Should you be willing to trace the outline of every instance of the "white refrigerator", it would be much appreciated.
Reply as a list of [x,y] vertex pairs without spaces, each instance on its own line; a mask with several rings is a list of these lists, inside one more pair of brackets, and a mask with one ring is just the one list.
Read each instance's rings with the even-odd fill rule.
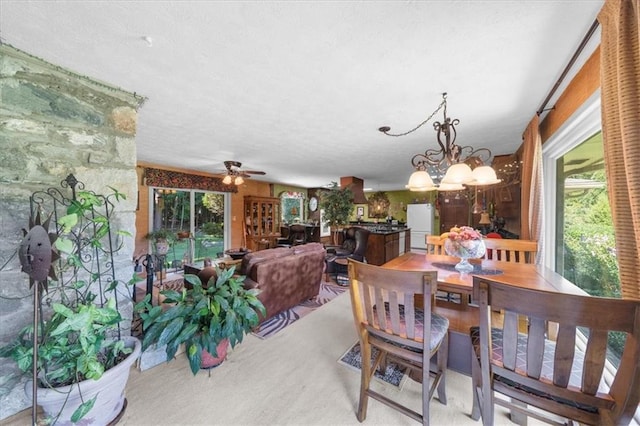
[[407,225],[410,229],[411,241],[411,251],[423,252],[426,251],[426,235],[432,235],[434,226],[434,206],[431,204],[407,204]]

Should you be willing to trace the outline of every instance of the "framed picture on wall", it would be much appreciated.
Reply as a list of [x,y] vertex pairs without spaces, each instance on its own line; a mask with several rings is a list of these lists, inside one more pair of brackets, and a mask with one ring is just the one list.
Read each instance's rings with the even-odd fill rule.
[[362,206],[358,206],[356,215],[359,217],[363,217],[364,215],[364,207]]
[[324,218],[324,209],[320,209],[320,236],[322,237],[331,236],[330,227]]

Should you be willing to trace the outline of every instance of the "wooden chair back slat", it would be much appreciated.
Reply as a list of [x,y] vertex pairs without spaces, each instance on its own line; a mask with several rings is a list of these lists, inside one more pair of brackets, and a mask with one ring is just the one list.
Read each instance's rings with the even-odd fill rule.
[[529,336],[527,347],[527,375],[536,379],[540,378],[544,358],[546,327],[545,321],[539,318],[529,317],[529,328],[528,332]]
[[[535,414],[521,404],[526,404],[584,424],[629,424],[640,401],[640,301],[593,297],[528,289],[512,286],[480,276],[474,276],[474,286],[478,288],[480,316],[480,362],[472,361],[474,388],[474,413],[481,411],[485,425],[493,422],[493,402],[511,407],[531,415]],[[624,340],[624,350],[618,367],[611,382],[604,382],[608,334],[614,331]],[[502,360],[492,353],[490,329],[501,325],[491,323],[491,311],[504,310]],[[526,341],[526,357],[521,356],[513,367],[514,333],[516,314],[528,317],[528,330],[519,336]],[[557,323],[556,342],[550,341],[545,334],[545,325],[550,322]],[[585,335],[587,342],[585,351],[576,348],[578,330]],[[513,407],[509,400],[492,397],[493,392],[500,392],[515,401]]]
[[[378,322],[378,329],[385,330],[387,329],[387,321],[386,314],[384,309],[376,309],[376,313]],[[375,296],[375,306],[379,307],[384,305],[384,298],[382,289],[379,287],[374,287],[373,289]],[[369,325],[375,324],[375,322],[372,315],[370,319]]]
[[[393,334],[399,335],[403,335],[400,324],[400,312],[398,300],[397,293],[393,291],[387,291],[389,301],[388,303],[389,309],[390,325]],[[384,309],[378,309],[381,311],[384,313]]]
[[483,240],[487,249],[485,254],[485,258],[491,260],[515,263],[535,263],[535,260],[538,247],[537,241],[529,240],[505,239],[496,239],[488,238]]
[[556,336],[556,348],[554,360],[554,365],[553,382],[556,386],[567,387],[569,381],[574,358],[576,343],[575,344],[576,330],[576,326],[563,324],[558,326],[558,332]]
[[518,317],[514,312],[507,311],[504,315],[503,351],[503,361],[504,367],[515,371],[517,360]]
[[440,238],[440,236],[436,235],[425,235],[427,253],[437,255],[446,255],[444,248],[444,239]]
[[590,330],[589,333],[585,357],[584,363],[585,367],[583,371],[582,384],[582,392],[593,395],[597,392],[606,359],[606,351],[608,339],[608,334],[606,330]]

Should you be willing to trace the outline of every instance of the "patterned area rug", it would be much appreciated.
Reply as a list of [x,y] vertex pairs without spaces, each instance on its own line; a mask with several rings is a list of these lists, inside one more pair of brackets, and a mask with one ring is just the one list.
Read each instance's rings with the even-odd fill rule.
[[348,290],[348,287],[340,286],[334,283],[326,282],[321,282],[319,294],[314,298],[306,301],[269,319],[263,323],[257,331],[252,333],[256,336],[264,339],[275,334],[296,321],[312,312],[319,307],[327,303],[339,295]]
[[[384,375],[379,369],[375,372],[374,377],[382,381],[401,388],[406,379],[405,370],[404,368],[392,362],[388,362]],[[357,342],[337,361],[340,363],[360,373],[362,360],[359,342]],[[372,364],[378,352],[377,348],[372,348],[371,360]]]

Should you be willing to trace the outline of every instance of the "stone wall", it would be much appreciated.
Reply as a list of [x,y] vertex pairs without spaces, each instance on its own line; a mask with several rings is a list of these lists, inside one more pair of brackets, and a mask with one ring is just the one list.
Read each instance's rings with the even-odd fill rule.
[[[51,187],[61,188],[60,184],[70,172],[85,185],[85,189],[101,194],[111,193],[110,186],[125,194],[127,198],[116,205],[112,228],[128,231],[135,236],[135,217],[137,198],[136,151],[135,138],[138,110],[144,99],[136,95],[63,69],[8,46],[0,44],[0,312],[0,345],[5,344],[24,326],[32,321],[32,294],[26,274],[21,273],[16,251],[23,235],[22,229],[28,228],[30,211],[29,198],[33,192],[45,190]],[[24,396],[24,381],[12,360],[0,358],[0,420],[32,405]],[[128,281],[132,274],[133,238],[128,238],[115,258],[116,279]],[[130,316],[131,302],[121,304]]]

